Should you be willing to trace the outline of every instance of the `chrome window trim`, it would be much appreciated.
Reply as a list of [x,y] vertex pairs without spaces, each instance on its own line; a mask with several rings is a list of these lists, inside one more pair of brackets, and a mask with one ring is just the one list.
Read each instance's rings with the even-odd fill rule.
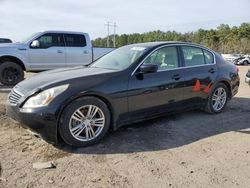
[[[205,50],[211,53],[212,54],[214,59],[213,64],[206,64],[190,66],[186,67],[187,66],[183,67],[180,67],[171,69],[161,70],[160,70],[156,72],[161,72],[174,70],[181,69],[197,67],[208,66],[214,65],[216,64],[216,60],[215,55],[213,51],[205,47],[193,44],[165,44],[167,45],[163,45],[159,47],[158,47],[148,54],[139,64],[134,70],[131,74],[131,76],[133,76],[138,68],[143,64],[146,59],[156,51],[162,48],[167,47],[176,46],[174,47],[180,46],[184,46],[200,48],[200,49]],[[178,59],[179,61],[179,58]]]

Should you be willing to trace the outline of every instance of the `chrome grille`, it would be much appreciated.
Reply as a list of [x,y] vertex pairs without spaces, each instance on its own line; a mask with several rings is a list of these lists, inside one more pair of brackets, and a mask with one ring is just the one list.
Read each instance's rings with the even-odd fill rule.
[[19,92],[13,89],[9,95],[8,97],[10,104],[16,105],[20,99],[23,95]]

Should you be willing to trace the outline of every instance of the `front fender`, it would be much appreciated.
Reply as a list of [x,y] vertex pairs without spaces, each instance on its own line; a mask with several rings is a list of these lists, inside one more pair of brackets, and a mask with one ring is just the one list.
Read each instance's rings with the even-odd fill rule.
[[116,122],[118,118],[118,114],[114,113],[116,112],[114,109],[114,105],[111,99],[106,95],[102,93],[97,92],[93,92],[89,91],[87,92],[82,92],[75,94],[70,97],[65,99],[61,104],[56,113],[57,121],[57,127],[58,127],[61,115],[64,110],[71,102],[80,98],[83,97],[91,96],[94,97],[101,99],[108,107],[110,111],[111,115],[111,117],[112,127],[115,128],[115,122]]
[[13,57],[18,59],[22,62],[24,66],[26,71],[30,70],[29,59],[29,57],[28,50],[23,48],[24,49],[6,49],[0,48],[0,58],[5,57]]

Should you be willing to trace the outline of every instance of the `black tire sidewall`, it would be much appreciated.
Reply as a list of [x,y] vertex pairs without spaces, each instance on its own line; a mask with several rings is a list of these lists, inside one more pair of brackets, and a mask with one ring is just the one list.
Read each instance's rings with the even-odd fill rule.
[[[21,66],[15,63],[10,61],[6,61],[6,62],[0,64],[0,83],[2,83],[4,85],[16,85],[16,84],[24,79],[24,72]],[[8,82],[2,78],[2,71],[7,68],[9,67],[12,67],[16,69],[19,73],[19,76],[17,80],[14,81],[16,82]]]
[[[110,126],[110,112],[106,104],[101,100],[95,97],[83,97],[76,100],[75,100],[67,106],[65,108],[61,116],[58,129],[59,129],[59,133],[63,140],[68,144],[72,146],[81,147],[92,145],[97,143],[104,137],[108,130]],[[71,134],[69,128],[69,122],[72,115],[77,109],[85,105],[94,105],[100,108],[104,114],[105,118],[105,124],[103,128],[101,133],[95,138],[93,140],[87,141],[80,141],[74,138]]]
[[[222,83],[218,83],[213,89],[209,96],[207,103],[207,108],[206,112],[207,111],[210,113],[221,113],[224,109],[227,103],[229,95],[229,93],[228,89],[226,85]],[[218,110],[218,111],[213,108],[212,99],[214,92],[219,88],[221,87],[226,91],[226,95],[227,97],[224,105],[222,109]]]

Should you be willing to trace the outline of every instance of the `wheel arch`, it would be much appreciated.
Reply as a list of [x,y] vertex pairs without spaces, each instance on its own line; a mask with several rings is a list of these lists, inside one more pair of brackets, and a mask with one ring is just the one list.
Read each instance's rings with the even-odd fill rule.
[[58,111],[56,117],[57,115],[57,138],[59,138],[58,128],[60,123],[61,117],[62,114],[66,107],[74,101],[84,97],[93,97],[97,98],[102,101],[107,105],[108,109],[110,112],[110,120],[111,124],[110,129],[115,129],[115,118],[113,106],[109,99],[101,94],[97,93],[81,93],[76,95],[75,95],[66,100],[61,106]]
[[249,59],[248,59],[244,59],[243,62],[246,61],[249,65],[250,61]]
[[225,85],[226,85],[226,86],[228,90],[229,94],[228,98],[231,99],[232,97],[232,89],[229,81],[227,80],[219,80],[218,82],[217,81],[215,85],[214,83],[215,87],[218,83],[222,83]]
[[5,56],[1,56],[0,59],[0,64],[5,62],[6,61],[10,61],[17,64],[21,66],[24,71],[26,71],[26,68],[23,62],[23,61],[18,58],[14,56],[8,55],[3,55]]

